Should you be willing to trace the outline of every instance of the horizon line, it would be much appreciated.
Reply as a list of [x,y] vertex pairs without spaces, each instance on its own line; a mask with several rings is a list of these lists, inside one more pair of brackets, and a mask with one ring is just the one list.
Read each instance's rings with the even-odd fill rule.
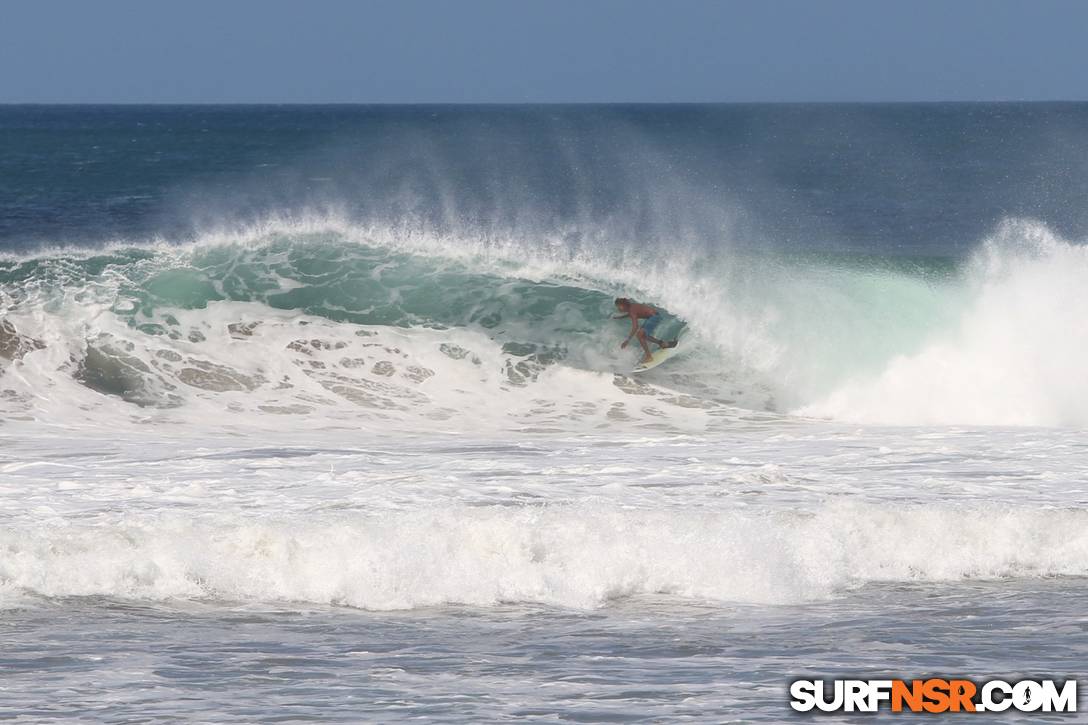
[[953,104],[1065,104],[1088,103],[1088,99],[1055,99],[902,99],[864,100],[728,100],[643,101],[638,100],[574,101],[551,100],[543,101],[0,101],[0,107],[26,106],[60,107],[95,106],[344,106],[628,106],[739,105],[926,105]]

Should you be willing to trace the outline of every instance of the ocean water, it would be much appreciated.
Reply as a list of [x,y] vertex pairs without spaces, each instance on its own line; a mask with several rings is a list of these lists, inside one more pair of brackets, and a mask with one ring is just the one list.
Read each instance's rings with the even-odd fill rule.
[[[595,721],[778,722],[789,719],[788,682],[821,677],[1083,678],[1088,657],[1088,245],[1088,104],[903,105],[387,107],[0,107],[0,716],[40,721]],[[623,295],[657,305],[687,329],[680,355],[637,377],[611,299]]]

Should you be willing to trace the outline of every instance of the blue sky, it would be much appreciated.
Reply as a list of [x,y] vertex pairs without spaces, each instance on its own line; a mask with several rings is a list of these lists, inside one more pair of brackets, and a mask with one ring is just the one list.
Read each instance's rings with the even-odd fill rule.
[[0,8],[0,102],[551,102],[1088,100],[1088,53],[1083,35],[1088,25],[1088,2],[983,0],[846,1],[560,0],[545,2],[506,0],[310,0],[306,2],[240,0],[134,1],[7,0]]

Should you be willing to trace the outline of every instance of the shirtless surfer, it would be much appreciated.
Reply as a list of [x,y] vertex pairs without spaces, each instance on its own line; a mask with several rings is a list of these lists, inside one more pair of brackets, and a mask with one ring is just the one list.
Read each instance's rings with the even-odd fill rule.
[[[644,364],[651,361],[651,351],[648,343],[653,343],[662,348],[669,348],[677,346],[677,340],[665,341],[652,336],[655,329],[664,319],[663,315],[652,306],[635,302],[627,298],[617,298],[614,305],[622,313],[613,317],[613,319],[630,318],[632,325],[631,332],[620,347],[625,349],[633,336],[637,335],[639,342],[643,349],[645,354],[642,360]],[[644,320],[643,325],[639,327],[639,320]]]

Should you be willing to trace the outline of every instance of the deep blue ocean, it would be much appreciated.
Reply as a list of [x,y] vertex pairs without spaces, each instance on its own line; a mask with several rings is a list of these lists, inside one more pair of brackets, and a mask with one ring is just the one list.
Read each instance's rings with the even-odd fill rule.
[[208,226],[334,207],[363,222],[403,223],[408,216],[435,229],[467,224],[492,230],[532,223],[543,229],[622,222],[625,231],[642,240],[670,237],[670,223],[705,233],[708,244],[718,240],[723,210],[745,231],[741,242],[790,250],[854,251],[882,255],[963,255],[1005,217],[1036,217],[1067,236],[1084,232],[1088,103],[667,105],[620,106],[7,106],[0,109],[0,239],[7,249],[58,243],[88,244],[104,240],[187,239]]
[[[1088,622],[1082,605],[1088,573],[1088,103],[538,106],[0,106],[0,716],[36,721],[606,721],[779,722],[788,720],[787,686],[794,677],[1084,677]],[[620,348],[630,324],[612,319],[619,295],[659,308],[666,332],[685,332],[676,356],[652,372],[632,373],[639,352]]]

